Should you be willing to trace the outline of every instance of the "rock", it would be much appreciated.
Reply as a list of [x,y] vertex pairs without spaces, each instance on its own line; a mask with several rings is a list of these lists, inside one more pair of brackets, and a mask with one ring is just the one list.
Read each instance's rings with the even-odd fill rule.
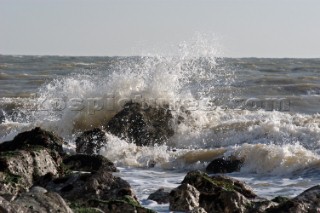
[[303,213],[308,213],[319,212],[320,208],[320,185],[316,185],[316,186],[310,188],[300,194],[294,198],[290,200],[283,202],[277,206],[267,209],[266,212],[271,213],[283,213],[287,212],[292,213],[296,212]]
[[274,198],[273,197],[272,201],[281,204],[279,203],[283,203],[290,200],[289,198],[281,196],[278,196]]
[[95,155],[75,154],[77,155],[73,155],[66,157],[63,161],[64,165],[70,170],[81,171],[92,172],[96,172],[100,170],[102,170],[111,172],[115,172],[119,171],[117,169],[111,161],[104,157],[100,155]]
[[264,201],[252,202],[251,205],[250,210],[249,208],[248,213],[265,213],[267,209],[278,206],[278,203],[272,202],[274,201],[265,200]]
[[208,212],[247,212],[251,207],[252,199],[257,198],[256,194],[247,186],[243,183],[235,179],[229,177],[221,176],[208,176],[206,173],[198,171],[192,171],[187,174],[181,184],[189,184],[193,186],[200,192],[199,203],[199,207],[203,208]]
[[99,128],[94,128],[94,129],[83,132],[76,140],[76,152],[78,153],[82,153],[90,155],[97,154],[99,154],[100,149],[107,143],[107,139],[104,131]]
[[205,173],[200,171],[192,171],[187,174],[182,182],[183,183],[187,183],[192,185],[198,189],[201,193],[211,193],[216,191],[225,190],[233,190],[238,192],[248,198],[256,198],[257,196],[252,190],[252,189],[240,181],[229,177],[219,175],[215,176],[209,176]]
[[36,212],[61,213],[73,213],[73,212],[66,203],[60,196],[60,195],[54,192],[45,192],[45,189],[41,190],[39,190],[39,186],[37,190],[33,190],[29,192],[21,194],[17,199],[12,202],[12,205],[26,208],[29,211],[21,211],[24,212]]
[[155,201],[159,204],[169,203],[169,197],[170,191],[168,190],[163,189],[165,188],[161,188],[159,189],[153,193],[149,195],[148,199],[151,200]]
[[117,136],[123,139],[127,139],[129,142],[133,142],[140,146],[147,146],[157,144],[162,144],[170,137],[175,133],[171,124],[173,117],[169,109],[165,107],[152,107],[150,106],[145,110],[142,105],[138,103],[127,103],[122,110],[115,115],[106,125],[106,130],[112,134]]
[[14,151],[0,152],[0,195],[9,194],[14,195],[22,191],[26,190],[33,185],[34,181],[47,174],[50,173],[53,175],[58,175],[58,166],[46,149],[40,149],[38,150],[31,150],[27,151],[23,150]]
[[249,199],[248,199],[237,191],[222,190],[214,193],[208,194],[201,194],[200,197],[200,206],[206,210],[208,212],[216,212],[227,213],[231,212],[244,213],[247,211],[250,206],[251,203]]
[[136,198],[132,191],[129,183],[119,177],[115,177],[110,173],[103,170],[99,170],[99,172],[93,173],[83,173],[85,174],[77,173],[72,173],[67,176],[50,180],[46,183],[43,182],[41,186],[51,191],[54,191],[58,193],[65,199],[72,202],[85,203],[91,199],[97,199],[102,200],[117,199],[126,195]]
[[48,148],[51,151],[55,151],[59,153],[63,153],[63,148],[62,146],[63,142],[62,138],[59,137],[48,131],[44,130],[39,127],[36,127],[35,129],[18,134],[12,141],[4,142],[0,144],[0,152],[19,150],[29,150],[27,149],[41,146],[40,147]]
[[104,211],[100,210],[102,209],[87,207],[89,208],[83,207],[79,207],[81,208],[77,208],[73,209],[74,213],[104,213]]
[[204,208],[200,207],[196,207],[190,211],[188,212],[191,213],[207,213],[207,212]]
[[117,200],[92,200],[88,202],[88,205],[101,209],[103,212],[108,213],[122,213],[127,212],[146,213],[155,213],[154,211],[143,207],[139,204],[136,200],[129,196],[125,196]]
[[233,172],[240,171],[240,169],[243,164],[243,160],[241,160],[233,158],[226,159],[224,158],[220,158],[213,160],[206,168],[206,172],[211,173],[229,173]]
[[3,111],[3,110],[0,109],[0,124],[5,122],[6,118],[5,119],[5,115]]
[[178,187],[174,189],[170,192],[170,198],[169,196],[170,205],[169,207],[170,211],[189,211],[199,206],[199,199],[200,193],[196,188],[191,185],[187,184],[183,184]]
[[7,200],[0,196],[0,212],[3,213],[8,213],[27,212],[27,208],[21,207],[22,206],[17,206],[12,204],[8,201]]

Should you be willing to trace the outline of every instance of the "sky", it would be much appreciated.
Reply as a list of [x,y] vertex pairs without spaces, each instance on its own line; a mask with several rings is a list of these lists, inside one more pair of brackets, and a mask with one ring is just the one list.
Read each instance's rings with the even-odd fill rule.
[[192,41],[196,35],[204,35],[211,40],[219,51],[220,56],[231,57],[283,57],[320,58],[320,0],[314,0],[104,0],[0,0],[0,54],[27,55],[53,55],[116,56],[139,55],[158,51],[171,53],[172,49],[185,41]]

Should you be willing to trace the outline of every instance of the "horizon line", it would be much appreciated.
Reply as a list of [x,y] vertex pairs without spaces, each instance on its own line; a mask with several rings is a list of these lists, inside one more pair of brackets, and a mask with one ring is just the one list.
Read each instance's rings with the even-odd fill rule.
[[[25,57],[23,56],[30,57],[111,57],[109,58],[116,57],[155,57],[158,55],[68,55],[50,54],[46,54],[42,55],[38,54],[4,54],[0,53],[0,56],[4,56],[21,57]],[[230,56],[217,56],[214,58],[221,58],[240,59],[255,59],[253,58],[260,59],[320,59],[320,57],[289,57],[285,56],[281,57],[273,57],[267,56],[269,57],[249,56],[242,56],[238,57]],[[179,57],[176,55],[172,56],[168,55],[161,55],[161,57]],[[202,57],[204,56],[200,56],[198,57]]]

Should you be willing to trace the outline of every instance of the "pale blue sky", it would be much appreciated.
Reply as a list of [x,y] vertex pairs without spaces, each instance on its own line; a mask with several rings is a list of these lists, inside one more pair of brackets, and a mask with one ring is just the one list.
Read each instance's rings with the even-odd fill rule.
[[215,34],[219,41],[224,56],[233,57],[320,57],[320,0],[314,0],[160,0],[108,0],[104,1],[92,0],[0,0],[0,54],[70,55],[138,55],[151,49],[166,48],[192,38],[196,33]]

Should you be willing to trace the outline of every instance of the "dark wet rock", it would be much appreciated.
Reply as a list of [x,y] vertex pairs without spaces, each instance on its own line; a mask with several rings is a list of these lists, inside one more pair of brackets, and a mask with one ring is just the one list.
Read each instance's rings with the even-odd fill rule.
[[39,149],[31,150],[27,151],[23,150],[14,151],[0,152],[0,195],[8,194],[14,195],[22,191],[26,190],[33,185],[34,181],[49,173],[50,173],[54,176],[58,174],[58,165],[46,149]]
[[76,207],[78,208],[74,208],[73,211],[75,213],[103,213],[105,212],[101,210],[101,209],[89,207]]
[[143,207],[136,200],[129,196],[125,196],[121,198],[116,200],[90,200],[88,203],[91,207],[95,207],[102,210],[103,212],[108,213],[122,213],[127,212],[146,213],[155,213],[154,211]]
[[0,152],[19,150],[28,150],[29,148],[38,147],[42,147],[47,148],[51,151],[55,151],[59,153],[63,153],[63,149],[62,147],[63,141],[61,137],[55,135],[51,132],[44,130],[39,127],[36,127],[36,128],[29,131],[23,132],[19,134],[11,141],[4,142],[0,144]]
[[200,207],[196,207],[190,211],[188,212],[191,213],[207,213],[207,212],[204,208]]
[[140,146],[147,146],[157,144],[162,144],[170,137],[175,133],[172,126],[172,121],[173,117],[169,109],[165,107],[153,107],[149,106],[145,110],[142,105],[138,103],[127,103],[122,110],[115,115],[106,125],[106,130],[112,134],[124,139],[126,139],[130,142],[133,142]]
[[183,184],[178,187],[174,189],[170,192],[170,196],[169,199],[170,203],[169,207],[170,211],[182,211],[184,212],[189,211],[199,206],[199,199],[200,193],[194,186],[187,184]]
[[0,124],[5,122],[5,115],[3,111],[3,110],[0,109]]
[[229,173],[239,171],[243,164],[243,160],[237,159],[233,157],[225,159],[226,158],[219,158],[212,161],[206,168],[206,172],[211,173]]
[[247,212],[248,213],[265,213],[267,209],[278,206],[278,203],[272,201],[266,200],[262,200],[264,201],[258,201],[252,202],[250,208]]
[[214,193],[215,191],[228,190],[236,191],[250,199],[258,197],[257,196],[252,190],[249,186],[246,185],[242,182],[233,178],[228,177],[219,175],[215,176],[209,176],[205,173],[200,171],[192,171],[187,174],[182,182],[183,183],[187,183],[192,185],[198,189],[201,193]]
[[223,212],[227,213],[231,212],[244,213],[250,208],[250,204],[251,204],[250,200],[238,192],[237,191],[221,190],[220,191],[216,191],[215,193],[206,194],[204,193],[200,195],[200,206],[206,210],[208,212],[219,212],[223,213]]
[[167,190],[163,188],[161,188],[159,189],[153,193],[149,195],[148,199],[151,200],[155,201],[160,204],[169,203],[169,195],[171,190],[167,189]]
[[271,213],[293,213],[297,212],[302,213],[308,213],[319,212],[320,208],[320,185],[316,185],[316,186],[310,188],[300,194],[294,198],[290,200],[283,202],[276,207],[273,207],[266,210],[266,212]]
[[104,131],[99,128],[94,128],[94,129],[83,132],[76,140],[76,152],[78,153],[82,153],[90,155],[97,154],[99,154],[100,149],[107,143],[107,139]]
[[40,190],[38,186],[37,189],[33,190],[32,189],[28,192],[22,194],[17,197],[17,199],[12,202],[12,205],[26,208],[29,210],[24,212],[36,212],[65,213],[71,213],[73,212],[66,203],[61,197],[60,195],[54,192],[48,192],[44,189]]
[[72,173],[67,176],[53,179],[46,183],[42,183],[43,187],[51,191],[54,191],[58,193],[65,199],[69,201],[76,201],[80,203],[84,203],[88,200],[93,199],[99,199],[103,200],[114,199],[125,196],[126,195],[130,196],[135,197],[128,182],[118,177],[113,176],[112,174],[106,171],[99,170],[99,172],[93,173]]
[[72,155],[65,158],[64,158],[63,162],[66,167],[70,170],[77,171],[96,172],[100,170],[102,170],[111,172],[115,172],[119,171],[117,169],[111,161],[104,157],[100,155],[95,155],[75,154],[77,155]]
[[273,197],[272,201],[281,204],[279,203],[283,203],[290,200],[291,199],[286,197],[280,196],[278,196],[274,198]]

